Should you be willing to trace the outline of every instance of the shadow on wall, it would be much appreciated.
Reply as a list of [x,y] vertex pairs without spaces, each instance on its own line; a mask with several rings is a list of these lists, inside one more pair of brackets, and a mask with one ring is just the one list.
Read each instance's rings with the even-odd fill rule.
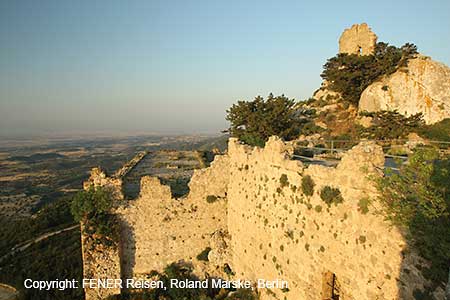
[[121,232],[120,233],[120,247],[119,252],[120,258],[121,278],[125,281],[126,279],[133,278],[133,270],[136,264],[136,243],[134,230],[132,226],[125,220],[121,220],[120,223]]
[[[410,241],[408,241],[404,251],[402,253],[402,262],[400,268],[400,274],[398,280],[399,300],[408,300],[412,299],[417,300],[450,300],[450,294],[445,295],[445,283],[440,279],[436,278],[436,271],[431,268],[425,260],[415,253],[411,253],[409,249],[414,249],[415,245]],[[424,283],[423,277],[429,282],[423,285],[421,289],[417,287],[421,285],[420,283]],[[388,275],[387,280],[396,280]]]

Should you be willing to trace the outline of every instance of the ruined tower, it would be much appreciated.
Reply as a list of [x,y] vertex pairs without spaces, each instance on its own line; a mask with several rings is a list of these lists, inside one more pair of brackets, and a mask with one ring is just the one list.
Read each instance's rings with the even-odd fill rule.
[[377,40],[377,36],[370,28],[365,22],[361,24],[355,24],[350,28],[346,29],[342,34],[339,40],[339,53],[343,53],[363,55],[371,55],[374,51]]

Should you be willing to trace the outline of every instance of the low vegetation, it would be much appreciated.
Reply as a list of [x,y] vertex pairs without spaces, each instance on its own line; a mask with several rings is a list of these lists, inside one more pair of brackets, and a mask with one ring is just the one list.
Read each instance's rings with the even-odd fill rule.
[[362,198],[361,198],[358,203],[358,209],[362,214],[366,214],[370,211],[369,210],[370,199],[366,197]]
[[[0,282],[14,286],[20,293],[20,299],[51,299],[57,300],[82,299],[84,293],[82,289],[72,289],[61,291],[54,289],[47,291],[40,291],[36,289],[26,289],[23,285],[25,279],[30,278],[38,280],[53,280],[57,278],[66,278],[82,280],[82,265],[80,235],[80,229],[75,229],[53,236],[31,245],[24,250],[9,256],[5,259],[0,261]],[[48,232],[53,232],[76,224],[70,212],[71,197],[63,197],[41,208],[33,218],[20,219],[0,218],[0,258],[10,252],[14,246],[22,245]]]
[[206,198],[207,203],[212,203],[216,202],[219,198],[217,196],[213,195],[208,195]]
[[280,184],[283,189],[285,187],[290,185],[289,184],[288,178],[286,174],[282,174],[279,181],[280,181]]
[[172,288],[170,284],[171,279],[176,279],[180,281],[188,280],[192,281],[201,280],[193,274],[193,269],[191,265],[184,265],[173,263],[166,267],[162,273],[154,271],[149,274],[149,277],[155,280],[160,280],[164,283],[165,289],[160,289],[134,290],[130,291],[128,295],[117,295],[108,297],[107,300],[140,300],[144,299],[153,300],[225,300],[257,300],[257,295],[251,290],[241,289],[237,290],[229,289],[214,289],[210,288],[206,289]]
[[307,196],[312,196],[314,192],[314,188],[315,184],[313,180],[310,175],[306,175],[302,177],[301,184],[302,189],[303,193]]
[[320,194],[321,199],[330,207],[332,204],[337,205],[343,202],[343,198],[339,189],[328,186],[326,186],[321,189]]
[[438,151],[431,149],[425,150],[418,150],[409,157],[407,164],[402,164],[398,173],[391,172],[376,181],[380,195],[379,200],[383,205],[383,212],[388,220],[394,224],[404,229],[411,244],[418,250],[420,255],[431,262],[431,268],[423,270],[424,274],[434,283],[446,282],[450,260],[450,157],[440,157]]
[[421,130],[425,124],[420,113],[412,116],[406,117],[395,111],[381,111],[379,112],[374,112],[370,113],[364,112],[360,115],[371,117],[372,119],[372,125],[367,128],[360,127],[358,133],[360,138],[379,140],[385,140],[402,139],[407,137],[409,133]]
[[81,191],[74,196],[71,206],[71,211],[76,222],[84,221],[84,231],[94,239],[94,243],[100,243],[106,246],[113,246],[117,243],[118,227],[117,220],[111,212],[113,206],[114,198],[110,189],[102,187],[91,188],[85,191]]

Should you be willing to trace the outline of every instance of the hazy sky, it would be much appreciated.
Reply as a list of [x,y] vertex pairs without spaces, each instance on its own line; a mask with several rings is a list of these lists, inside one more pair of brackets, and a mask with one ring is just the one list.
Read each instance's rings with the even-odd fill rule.
[[116,133],[158,132],[165,133],[216,132],[227,127],[224,111],[238,99],[249,100],[257,95],[284,94],[297,100],[308,98],[320,84],[320,72],[326,59],[336,54],[338,49],[338,39],[342,31],[354,23],[367,22],[381,40],[399,46],[406,42],[414,42],[423,53],[450,66],[450,0],[406,1],[383,0],[373,1],[252,1],[240,0],[126,1],[0,0],[0,135],[28,134],[83,133],[95,132]]

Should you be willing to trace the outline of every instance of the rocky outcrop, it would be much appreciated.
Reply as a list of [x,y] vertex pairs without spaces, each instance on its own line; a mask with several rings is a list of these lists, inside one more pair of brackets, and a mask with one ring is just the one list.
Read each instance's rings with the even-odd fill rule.
[[339,53],[355,54],[362,55],[369,55],[373,53],[375,49],[377,38],[376,34],[372,32],[368,25],[365,23],[360,24],[355,24],[350,28],[345,30],[342,34],[339,40]]
[[359,110],[362,111],[374,112],[383,110],[387,110],[391,111],[396,110],[400,113],[407,116],[422,113],[427,124],[431,124],[450,117],[450,68],[443,64],[432,60],[428,57],[420,56],[409,61],[407,70],[400,70],[372,84],[364,90],[361,96],[359,104]]

